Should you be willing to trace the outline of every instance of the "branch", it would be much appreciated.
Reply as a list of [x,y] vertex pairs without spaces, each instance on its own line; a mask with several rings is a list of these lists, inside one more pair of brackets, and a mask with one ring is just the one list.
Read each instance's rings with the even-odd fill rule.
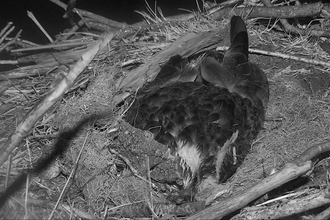
[[15,26],[12,27],[13,23],[12,22],[8,22],[5,28],[2,29],[0,33],[0,44],[2,44],[2,43],[7,36],[15,29]]
[[[77,11],[79,14],[89,18],[95,21],[97,21],[108,26],[116,29],[120,29],[125,28],[126,24],[114,21],[106,18],[81,9],[76,9],[76,8],[72,10],[75,11]],[[66,10],[67,6],[67,5],[63,3],[58,0],[48,0],[59,6],[65,10]]]
[[[315,192],[302,196],[299,192],[293,194],[299,194],[294,198],[287,198],[287,197],[272,205],[268,204],[263,206],[251,207],[244,209],[239,215],[235,216],[235,219],[282,219],[287,218],[292,215],[302,213],[308,210],[310,210],[330,204],[330,200],[327,196],[327,193],[324,191],[317,191],[319,192]],[[317,219],[329,219],[327,218],[314,218]]]
[[330,141],[326,141],[328,142],[322,142],[324,143],[317,144],[309,148],[302,153],[299,157],[294,160],[295,163],[303,163],[309,160],[313,160],[319,156],[323,155],[325,153],[329,153],[330,151]]
[[[291,7],[298,11],[304,13],[302,14],[295,14],[293,10],[292,11],[288,11],[290,16],[286,16],[282,17],[281,18],[280,13],[284,13],[284,11],[279,11],[279,14],[277,18],[280,18],[280,21],[286,33],[292,33],[300,35],[307,35],[309,34],[316,37],[320,37],[323,36],[328,37],[330,36],[330,32],[325,31],[321,30],[306,29],[302,29],[293,26],[288,23],[287,18],[306,16],[313,16],[317,15],[321,13],[324,6],[320,1],[319,3],[307,4],[303,5],[289,6],[287,7]],[[265,6],[266,6],[272,9],[276,10],[281,7],[273,7],[273,6],[270,0],[262,0]],[[305,10],[300,10],[301,8]],[[310,7],[313,6],[315,7]]]
[[304,174],[309,171],[312,167],[312,163],[309,161],[305,162],[305,163],[298,165],[292,163],[286,164],[284,168],[280,171],[262,180],[254,186],[233,197],[231,197],[219,203],[215,204],[196,214],[187,218],[187,220],[204,219],[220,219],[231,213],[240,209],[244,207],[254,200],[260,197],[266,193]]
[[[259,183],[236,196],[236,197],[227,199],[204,210],[188,218],[189,219],[220,219],[229,214],[244,207],[254,200],[265,194],[273,189],[277,188],[286,183],[308,172],[312,167],[312,160],[326,153],[330,152],[330,141],[329,141],[312,146],[305,151],[291,163],[287,164],[282,170],[266,178]],[[324,192],[316,193],[307,196],[299,200],[300,204],[307,204],[308,202],[314,201],[309,206],[305,205],[297,205],[295,208],[295,213],[308,210],[330,203],[330,199],[326,197]],[[291,202],[289,202],[286,206],[281,208],[281,216],[288,216],[288,209],[293,210],[288,207],[292,207]],[[273,216],[274,214],[265,215],[261,216],[256,214],[250,213],[257,219],[263,219],[264,216]]]
[[[258,54],[269,56],[277,57],[285,59],[289,59],[297,61],[315,65],[321,65],[325,67],[330,68],[330,63],[328,62],[318,60],[303,58],[305,57],[300,57],[288,54],[284,54],[279,52],[274,52],[256,49],[249,48],[249,53]],[[221,47],[217,47],[216,50],[221,51],[226,51],[230,48],[227,46],[219,46]]]
[[11,45],[16,44],[17,39],[20,37],[22,30],[20,30],[13,39],[12,39],[6,43],[2,46],[0,48],[0,53],[5,49]]
[[274,7],[266,6],[268,7],[263,6],[255,7],[247,7],[225,8],[221,9],[209,15],[216,20],[220,20],[224,18],[224,17],[228,17],[230,13],[238,14],[244,17],[249,18],[255,18],[259,17],[268,18],[284,18],[303,17],[307,17],[314,16],[320,14],[324,6],[321,2],[307,4],[296,6],[282,6]]
[[112,39],[113,35],[109,34],[110,35],[106,35],[104,39],[100,41],[87,52],[81,56],[81,59],[77,63],[70,71],[67,76],[54,87],[44,99],[44,100],[37,104],[29,113],[19,124],[13,133],[11,133],[6,142],[0,149],[0,167],[10,154],[29,133],[33,126],[57,101],[61,99],[64,93],[73,85],[75,80],[79,75],[91,61],[100,50],[105,47],[108,42]]

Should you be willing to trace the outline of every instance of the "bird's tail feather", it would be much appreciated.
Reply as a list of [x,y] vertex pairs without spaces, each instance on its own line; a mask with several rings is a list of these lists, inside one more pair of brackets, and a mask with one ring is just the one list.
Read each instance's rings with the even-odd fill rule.
[[230,35],[231,46],[230,47],[228,51],[226,52],[226,56],[229,56],[235,53],[240,53],[245,55],[247,61],[248,59],[248,48],[249,46],[248,35],[247,31],[246,26],[242,18],[238,16],[233,16],[231,20]]

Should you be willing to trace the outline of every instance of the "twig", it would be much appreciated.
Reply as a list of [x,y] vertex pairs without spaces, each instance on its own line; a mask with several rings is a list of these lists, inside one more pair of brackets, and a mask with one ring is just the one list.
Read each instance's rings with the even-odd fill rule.
[[[22,46],[23,47],[32,47],[30,46],[36,47],[40,46],[40,45],[33,42],[27,40],[17,39],[17,44]],[[9,37],[7,38],[6,39],[6,40],[10,40],[13,39]]]
[[[304,196],[300,195],[295,198],[285,199],[278,203],[272,205],[253,207],[249,207],[244,210],[238,215],[236,219],[247,219],[243,217],[248,217],[248,219],[284,219],[289,218],[295,215],[295,214],[299,214],[307,211],[315,209],[319,207],[325,206],[330,204],[330,199],[326,197],[327,193],[323,190],[318,190],[317,192],[313,191],[312,193],[306,194],[306,191]],[[311,219],[315,219],[319,220],[324,219],[329,219],[327,218],[318,218],[314,217]]]
[[28,216],[28,198],[29,192],[28,194],[30,182],[30,175],[27,175],[26,185],[25,192],[24,208],[25,212],[24,218],[25,220]]
[[33,14],[32,12],[28,11],[27,12],[28,17],[32,18],[31,19],[39,28],[52,44],[53,40],[41,25]]
[[[79,31],[81,32],[76,32],[72,34],[79,35],[87,36],[99,39],[100,37],[100,35],[94,33]],[[82,39],[80,38],[76,38],[78,39],[71,39],[67,41],[76,41],[80,42]],[[64,32],[66,33],[61,33],[59,34],[63,36],[67,35],[71,35],[71,33],[70,32]]]
[[[27,99],[28,102],[30,99],[24,92],[15,85],[12,86]],[[31,163],[31,160],[30,161]]]
[[232,7],[236,5],[241,5],[239,4],[243,1],[239,0],[228,0],[230,1],[225,1],[221,3],[216,5],[217,6],[212,7],[206,11],[206,15],[208,15],[208,16],[213,14],[224,8]]
[[129,203],[119,205],[115,207],[109,208],[108,207],[108,211],[116,210],[123,207],[133,205],[131,204],[135,204],[144,203],[146,201],[144,200],[140,200],[142,201],[137,201]]
[[[0,82],[0,96],[8,89],[10,85],[10,81],[6,81],[8,82]],[[0,105],[4,104],[4,103],[0,98]],[[0,111],[0,114],[4,113],[2,112],[4,111]],[[0,147],[1,145],[1,137],[0,139]],[[6,104],[8,104],[7,102]]]
[[20,30],[13,39],[9,41],[1,47],[0,48],[0,53],[6,48],[13,44],[15,44],[18,38],[19,38],[22,31],[23,30]]
[[[28,41],[22,40],[18,38],[15,43],[15,45],[16,45],[23,48],[27,48],[31,46],[31,45],[36,46],[38,46],[38,44],[35,44],[31,42],[29,44]],[[6,40],[10,40],[13,38],[8,38],[10,37],[6,38]]]
[[155,218],[159,218],[155,212],[154,213],[154,208],[152,194],[152,185],[150,171],[150,163],[149,158],[150,157],[146,156],[146,172],[148,183],[148,192],[149,190],[148,196],[149,194],[148,203],[149,207],[152,214]]
[[[0,40],[0,43],[2,43],[5,39],[15,28],[15,26],[14,26],[10,28],[7,32],[3,33],[3,35]],[[3,29],[2,31],[4,31]],[[7,29],[7,26],[6,27]]]
[[76,208],[68,206],[69,205],[62,204],[62,207],[69,212],[72,212],[77,216],[83,219],[89,219],[91,220],[95,219],[95,216],[92,215],[86,212]]
[[87,132],[86,137],[85,136],[84,142],[80,150],[78,155],[74,166],[63,188],[55,205],[48,219],[49,220],[51,220],[62,198],[67,187],[71,181],[70,180],[72,179],[76,172],[78,165],[80,159],[83,151],[86,144],[87,139],[89,135],[89,132]]
[[64,36],[62,33],[62,36],[58,38],[57,37],[57,41],[62,41],[66,40],[73,35],[74,35],[79,28],[84,25],[85,22],[83,20],[79,20],[81,21],[77,21],[79,22],[73,26],[67,33],[66,32]]
[[109,205],[106,205],[103,213],[104,213],[103,216],[102,220],[103,219],[104,220],[108,219],[107,218],[108,213]]
[[[6,32],[13,24],[13,22],[8,22],[6,26],[1,30],[0,35],[1,40],[2,38],[2,37]],[[1,44],[3,42],[1,41],[0,41]]]
[[[6,26],[4,26],[6,27],[2,29],[0,33],[0,45],[2,43],[6,36],[8,36],[8,34],[6,34],[3,38],[3,36],[6,32],[13,24],[12,22],[8,22]],[[15,27],[10,28],[13,30]]]
[[0,65],[6,65],[4,64],[11,65],[17,65],[18,63],[18,61],[16,60],[0,60]]
[[12,161],[12,155],[10,155],[8,159],[8,164],[6,172],[5,187],[6,189],[8,185],[8,182],[10,174]]
[[257,205],[254,207],[259,207],[264,206],[268,204],[273,203],[277,201],[278,201],[290,198],[300,196],[304,194],[306,194],[307,190],[303,190],[305,191],[301,191],[292,193],[278,197],[273,199],[267,200],[267,201]]
[[[256,49],[251,49],[250,47],[249,52],[252,53],[266,55],[275,57],[279,57],[285,59],[289,59],[293,60],[307,63],[317,65],[321,65],[330,68],[330,63],[328,62],[304,58],[290,55],[277,52],[273,52]],[[216,50],[223,51],[225,51],[229,49],[229,47],[225,46],[220,46],[222,47],[217,47]]]
[[[80,15],[87,17],[91,19],[107,25],[110,27],[112,27],[118,29],[124,28],[126,25],[127,24],[117,22],[106,18],[99,15],[94,14],[90,12],[83,10],[74,8],[73,11],[76,12],[78,11]],[[66,10],[67,5],[58,0],[48,0],[59,6],[65,10]]]
[[28,77],[36,76],[40,76],[45,74],[50,71],[54,69],[54,65],[55,66],[60,64],[57,62],[53,62],[45,64],[41,65],[34,65],[23,67],[21,67],[17,69],[9,71],[1,72],[0,77],[0,81],[2,81],[12,79],[18,79]]
[[39,50],[52,49],[56,49],[64,47],[73,47],[86,45],[90,46],[89,45],[95,44],[96,41],[90,41],[86,42],[82,42],[70,43],[65,43],[50,45],[46,45],[33,47],[17,49],[11,50],[12,53],[21,52],[35,51]]

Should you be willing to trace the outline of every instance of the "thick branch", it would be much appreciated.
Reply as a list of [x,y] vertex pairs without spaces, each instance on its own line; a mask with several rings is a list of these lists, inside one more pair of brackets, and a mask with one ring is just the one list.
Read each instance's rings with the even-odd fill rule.
[[304,151],[299,157],[294,160],[295,163],[302,163],[309,160],[312,160],[317,157],[325,153],[329,153],[330,151],[330,141],[326,141],[328,142],[321,143],[313,146]]
[[200,219],[220,219],[229,214],[244,207],[254,200],[260,197],[266,193],[304,174],[311,169],[312,165],[311,161],[308,161],[300,165],[290,163],[285,166],[282,170],[264,179],[256,185],[246,190],[238,195],[234,197],[229,198],[221,202],[211,206],[200,212],[194,215],[187,218],[191,220]]
[[[314,16],[320,14],[324,6],[322,3],[316,3],[312,4],[309,4],[293,6],[287,6],[289,7],[296,8],[296,10],[302,12],[306,11],[306,14],[302,15],[293,13],[287,13],[293,16],[288,17],[284,17],[278,16],[283,27],[285,32],[288,33],[292,33],[302,35],[307,35],[309,34],[316,37],[320,37],[322,36],[329,37],[330,33],[326,31],[321,30],[305,29],[301,29],[297,27],[293,26],[289,24],[286,18],[295,17],[299,17],[308,15],[309,16]],[[280,7],[273,7],[273,6],[270,0],[262,0],[265,6],[269,7],[271,9],[275,10]],[[304,10],[299,10],[299,8],[304,8]],[[316,14],[309,14],[312,12]],[[311,5],[315,7],[310,7]]]
[[228,8],[224,8],[210,15],[214,20],[220,20],[227,16],[231,13],[238,14],[244,17],[251,18],[261,17],[266,18],[286,18],[301,17],[305,17],[314,16],[320,14],[323,8],[323,4],[320,2],[316,3],[306,4],[298,6],[292,6],[266,7],[262,6],[258,7],[244,7]]
[[[303,212],[317,208],[325,205],[330,204],[330,200],[327,196],[326,192],[322,191],[318,191],[320,192],[315,192],[305,196],[301,195],[297,198],[293,198],[281,200],[273,205],[268,204],[267,206],[263,206],[247,208],[241,213],[237,216],[235,216],[235,219],[279,219],[286,218],[295,214],[303,213]],[[328,219],[326,218],[314,218],[317,219]]]

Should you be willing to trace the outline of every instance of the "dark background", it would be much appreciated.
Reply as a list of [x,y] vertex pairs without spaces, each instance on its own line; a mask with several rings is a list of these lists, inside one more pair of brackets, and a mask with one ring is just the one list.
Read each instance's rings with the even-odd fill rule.
[[[54,39],[54,36],[70,26],[70,22],[62,17],[65,11],[55,4],[47,0],[2,0],[0,6],[0,30],[4,28],[9,21],[13,21],[15,28],[15,33],[22,28],[23,32],[21,38],[37,43],[47,43],[49,42],[39,29],[27,15],[27,10],[32,12],[40,23]],[[116,21],[132,24],[142,20],[142,17],[133,10],[142,10],[146,11],[146,5],[145,0],[77,0],[76,8],[83,9]],[[186,13],[188,12],[179,9],[193,10],[197,10],[196,0],[157,0],[157,4],[162,10],[164,16],[168,16]],[[155,4],[155,0],[146,0],[154,10]],[[67,4],[68,0],[61,1]],[[10,34],[11,38],[16,35]],[[200,0],[200,7],[203,7]]]

